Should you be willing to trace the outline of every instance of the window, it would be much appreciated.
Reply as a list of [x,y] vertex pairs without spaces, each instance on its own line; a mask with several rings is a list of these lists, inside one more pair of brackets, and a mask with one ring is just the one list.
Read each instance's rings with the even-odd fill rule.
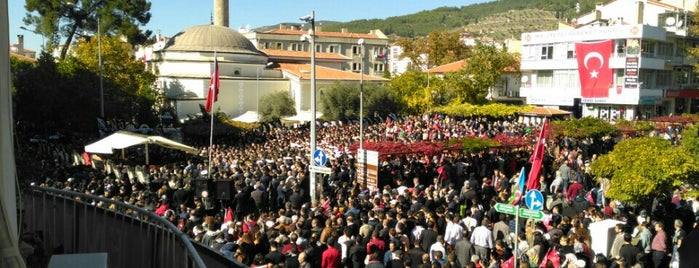
[[322,52],[322,46],[321,44],[317,44],[316,42],[315,47],[315,52]]
[[360,63],[352,63],[352,71],[357,72],[361,71],[362,67],[361,69],[362,64]]
[[[672,77],[672,71],[668,70],[662,70],[658,71],[652,71],[655,72],[656,76],[654,81],[657,83],[653,84],[649,84],[645,87],[643,88],[660,87],[671,87],[672,85],[673,78]],[[644,73],[643,71],[639,73],[642,75]],[[649,81],[653,83],[653,80]],[[647,72],[652,72],[650,71],[644,71]],[[641,82],[643,82],[642,79]]]
[[338,45],[328,45],[327,50],[328,53],[339,53],[339,49]]
[[673,54],[674,47],[672,43],[658,43],[658,49],[657,51],[659,56],[663,58],[668,59],[672,57],[674,53]]
[[374,64],[374,68],[373,68],[375,73],[379,73],[384,72],[385,66],[384,64],[376,63],[378,64]]
[[545,45],[541,47],[541,59],[544,60],[549,59],[553,59],[553,46],[551,45]]
[[689,76],[691,71],[687,68],[686,68],[678,67],[680,68],[675,68],[675,83],[678,85],[684,85],[689,83]]
[[361,54],[361,46],[355,45],[353,46],[352,47],[352,52],[354,55],[358,55]]
[[547,70],[543,70],[545,71],[538,71],[537,74],[537,82],[536,86],[539,87],[551,87],[553,84],[553,71]]
[[655,41],[647,40],[643,40],[641,45],[642,55],[645,57],[654,57],[655,55],[655,47],[656,43]]
[[276,49],[281,50],[282,48],[282,43],[280,42],[278,42],[274,44],[274,49]]
[[297,43],[294,43],[290,44],[289,50],[294,51],[301,51],[303,46],[302,44]]
[[624,57],[626,53],[626,41],[625,39],[615,40],[616,52],[617,56],[620,57]]
[[270,44],[269,42],[265,42],[261,44],[261,49],[266,49],[270,48]]
[[571,43],[567,45],[567,49],[566,58],[569,59],[575,59],[576,57],[575,48],[575,44],[573,43]]

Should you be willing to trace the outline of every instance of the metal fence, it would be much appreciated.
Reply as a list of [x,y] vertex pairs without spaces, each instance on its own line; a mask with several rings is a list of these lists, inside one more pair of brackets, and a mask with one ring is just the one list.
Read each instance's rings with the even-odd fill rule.
[[49,254],[70,254],[108,252],[108,268],[164,268],[245,267],[241,263],[225,257],[220,253],[202,245],[198,245],[167,220],[139,207],[101,197],[57,189],[32,186],[23,193],[23,228],[25,233],[41,233],[41,247]]

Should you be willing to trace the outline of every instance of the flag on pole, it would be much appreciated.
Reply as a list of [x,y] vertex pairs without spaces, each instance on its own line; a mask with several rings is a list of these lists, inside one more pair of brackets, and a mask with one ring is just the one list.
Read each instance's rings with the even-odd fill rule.
[[212,74],[210,80],[210,84],[207,96],[206,104],[205,108],[208,113],[211,113],[214,104],[217,100],[220,87],[220,83],[219,74],[218,64],[216,54],[214,51],[214,64]]
[[534,151],[530,159],[530,163],[532,163],[532,167],[526,183],[526,189],[539,189],[540,185],[539,178],[544,157],[545,149],[546,137],[548,129],[548,121],[545,117],[544,120],[543,125],[535,146]]
[[508,201],[509,204],[514,205],[518,204],[524,194],[525,182],[526,179],[524,166],[522,168],[519,180],[517,184],[513,186],[513,191],[512,195]]

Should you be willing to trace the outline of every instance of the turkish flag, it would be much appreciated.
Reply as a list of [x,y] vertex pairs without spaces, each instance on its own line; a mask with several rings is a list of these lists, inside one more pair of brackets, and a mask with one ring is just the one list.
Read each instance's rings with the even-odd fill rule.
[[545,149],[546,135],[548,128],[548,120],[544,117],[544,122],[532,155],[530,159],[532,165],[528,179],[526,182],[526,188],[531,190],[532,189],[539,189],[540,185],[539,178],[544,157]]
[[613,73],[609,66],[609,58],[612,52],[613,44],[612,40],[596,42],[576,43],[575,46],[578,63],[578,69],[581,86],[581,96],[584,98],[606,98],[609,94],[609,89],[613,81]]
[[217,60],[216,53],[214,53],[214,65],[212,73],[210,80],[210,84],[207,96],[205,109],[209,113],[212,111],[213,105],[217,100],[218,95],[220,87],[219,72],[218,64]]

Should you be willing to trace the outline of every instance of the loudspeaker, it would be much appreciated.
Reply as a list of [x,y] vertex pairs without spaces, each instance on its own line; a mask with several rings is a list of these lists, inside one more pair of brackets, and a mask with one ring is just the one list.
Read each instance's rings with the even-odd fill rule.
[[215,181],[215,198],[221,200],[230,200],[233,196],[234,190],[233,185],[233,181],[229,180],[217,180],[219,181]]
[[210,197],[214,189],[213,184],[213,182],[209,179],[192,179],[191,181],[192,189],[193,189],[196,196],[201,197],[202,190],[203,191],[208,191]]

